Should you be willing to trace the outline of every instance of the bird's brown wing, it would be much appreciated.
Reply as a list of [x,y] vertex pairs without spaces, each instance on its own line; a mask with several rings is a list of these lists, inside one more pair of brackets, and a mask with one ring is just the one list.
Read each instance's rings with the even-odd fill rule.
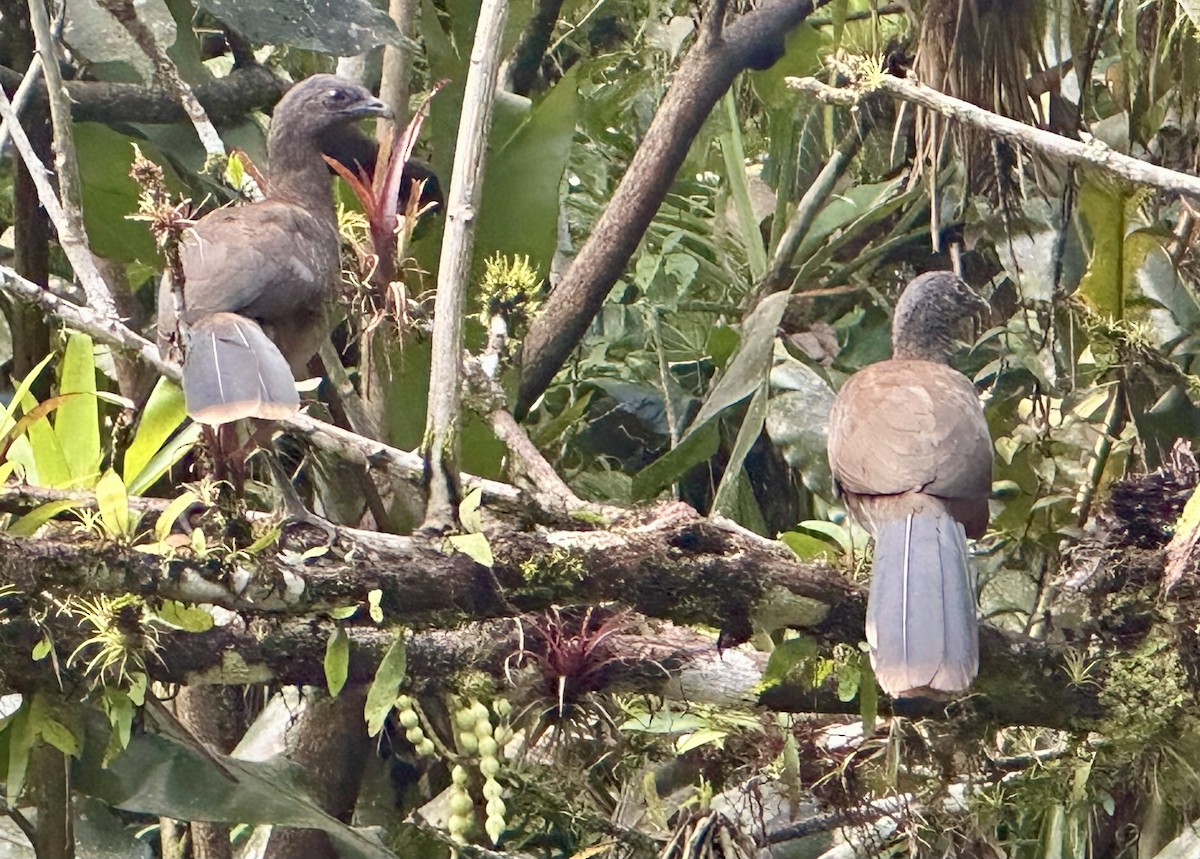
[[948,499],[986,499],[990,493],[992,452],[990,436],[974,389],[964,375],[943,364],[910,360],[890,360],[868,366],[853,376],[841,389],[831,412],[828,450],[831,468],[836,481],[845,491],[858,495],[895,495],[914,491]]
[[267,324],[295,313],[297,309],[322,300],[332,289],[339,269],[337,239],[330,226],[299,205],[283,201],[270,200],[250,205],[219,210],[200,220],[185,236],[180,250],[185,279],[185,321],[189,322],[215,312],[235,312]]

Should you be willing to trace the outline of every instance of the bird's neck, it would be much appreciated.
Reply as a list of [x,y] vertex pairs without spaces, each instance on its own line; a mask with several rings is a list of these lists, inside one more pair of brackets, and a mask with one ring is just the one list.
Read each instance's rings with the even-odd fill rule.
[[921,360],[944,364],[949,364],[950,357],[955,350],[956,342],[954,325],[943,320],[910,318],[904,325],[897,326],[893,333],[893,359]]
[[332,176],[318,149],[314,146],[272,146],[270,152],[269,197],[293,203],[322,218],[333,219]]

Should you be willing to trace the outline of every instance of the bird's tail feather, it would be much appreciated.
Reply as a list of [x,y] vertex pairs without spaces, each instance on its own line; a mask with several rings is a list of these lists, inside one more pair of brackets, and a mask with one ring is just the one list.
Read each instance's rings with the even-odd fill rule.
[[276,346],[255,321],[233,313],[217,313],[205,317],[189,328],[185,337],[185,356],[183,368],[183,386],[188,414],[199,423],[216,425],[247,417],[278,419],[292,415],[299,407],[299,397],[290,367]]
[[884,691],[897,698],[931,691],[958,692],[967,689],[978,670],[978,628],[975,592],[964,529],[946,510],[933,506],[876,524],[874,559],[866,628],[875,675]]

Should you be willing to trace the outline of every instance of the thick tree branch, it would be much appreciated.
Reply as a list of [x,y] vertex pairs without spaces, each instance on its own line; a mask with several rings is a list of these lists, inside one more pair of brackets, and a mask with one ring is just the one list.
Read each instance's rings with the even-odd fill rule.
[[719,37],[699,39],[687,54],[616,191],[562,281],[550,295],[540,315],[533,322],[522,346],[522,373],[516,411],[520,416],[529,410],[578,343],[635,250],[668,191],[692,143],[713,108],[739,72],[749,68],[766,69],[782,55],[785,35],[823,3],[810,0],[770,0],[717,31]]
[[[189,119],[174,93],[165,88],[138,84],[86,81],[65,81],[64,86],[72,104],[72,116],[77,121],[112,123],[123,122],[166,123],[184,122]],[[281,98],[289,85],[263,66],[256,65],[233,70],[228,76],[199,83],[194,87],[194,94],[209,115],[219,123],[232,123],[250,112],[271,107]],[[13,91],[22,81],[22,74],[0,65],[0,85],[7,91]],[[45,105],[47,98],[44,80],[34,88],[32,98]]]

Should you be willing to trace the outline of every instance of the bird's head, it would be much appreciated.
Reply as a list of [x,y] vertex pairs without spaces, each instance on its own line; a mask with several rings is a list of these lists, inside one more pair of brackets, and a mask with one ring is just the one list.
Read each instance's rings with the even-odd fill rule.
[[963,322],[988,313],[990,305],[952,272],[936,271],[920,275],[907,285],[896,305],[892,324],[893,356],[897,358],[912,358],[942,362],[946,362],[954,350],[956,342],[963,330]]
[[272,120],[268,147],[272,150],[286,138],[316,140],[329,131],[366,117],[392,116],[390,108],[364,87],[333,75],[321,74],[304,79],[289,90],[277,105]]

